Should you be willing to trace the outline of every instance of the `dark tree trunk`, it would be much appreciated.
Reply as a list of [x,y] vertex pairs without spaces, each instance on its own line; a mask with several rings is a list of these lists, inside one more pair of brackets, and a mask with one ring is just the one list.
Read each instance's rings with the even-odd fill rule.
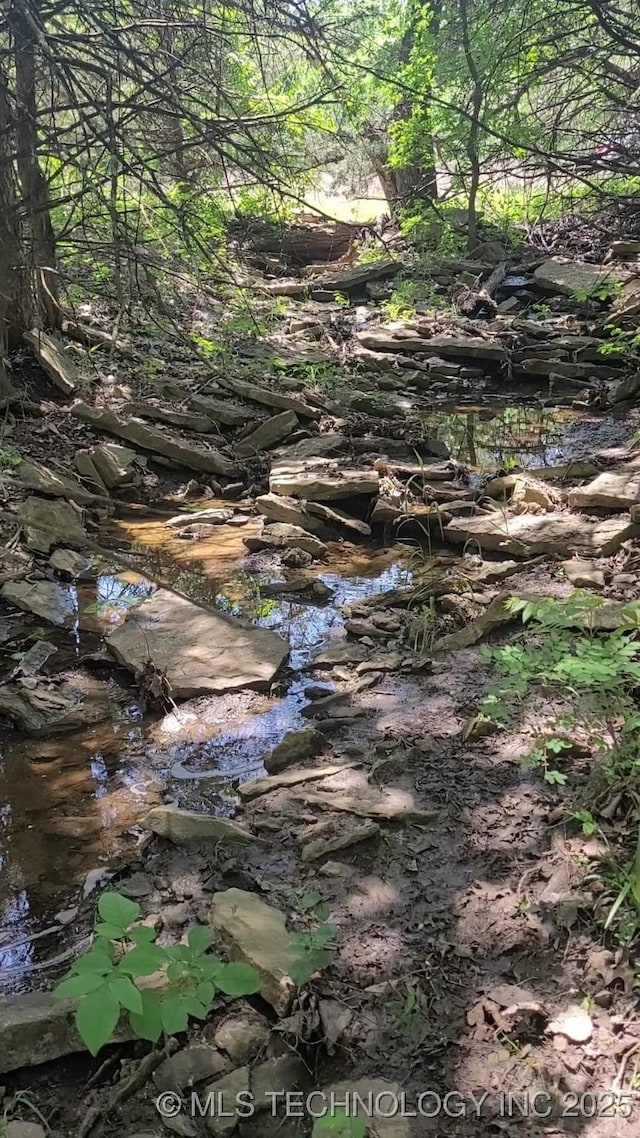
[[30,268],[34,276],[38,320],[44,327],[57,328],[61,323],[61,312],[58,297],[58,281],[56,269],[56,240],[51,220],[48,187],[38,159],[36,85],[37,29],[32,23],[29,13],[13,9],[11,19],[15,40],[15,54],[17,169],[25,218],[26,235],[28,239]]
[[9,99],[6,75],[0,70],[0,360],[20,343],[23,332],[31,326],[32,320],[31,291],[28,268],[25,264],[21,236],[19,204],[14,165],[14,140],[13,117]]

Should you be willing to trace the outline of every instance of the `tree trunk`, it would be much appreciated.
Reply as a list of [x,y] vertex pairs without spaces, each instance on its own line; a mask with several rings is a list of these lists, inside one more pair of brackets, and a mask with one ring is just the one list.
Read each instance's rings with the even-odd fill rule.
[[[433,141],[431,137],[424,140],[422,149],[431,155],[428,161],[412,162],[405,166],[389,166],[388,142],[382,140],[381,133],[374,130],[368,133],[369,141],[376,141],[377,145],[371,148],[373,165],[392,213],[416,201],[437,201],[438,195],[436,166]],[[409,61],[414,46],[417,26],[426,0],[417,0],[410,8],[409,23],[400,42],[398,65],[401,70]],[[413,101],[407,98],[396,105],[393,114],[393,123],[399,123],[410,120],[413,109]],[[430,30],[435,36],[438,31],[440,8],[440,0],[430,0],[431,21]],[[426,108],[429,102],[429,91],[424,91],[421,101]]]
[[462,42],[467,68],[473,84],[472,101],[472,110],[466,147],[470,170],[470,180],[468,200],[468,234],[467,247],[469,252],[473,251],[478,244],[477,221],[477,198],[480,185],[481,170],[480,149],[481,114],[484,95],[481,77],[476,64],[472,49],[468,20],[467,0],[459,0],[459,7],[462,30]]
[[36,81],[37,29],[33,24],[29,13],[14,8],[10,14],[15,39],[17,172],[20,184],[28,238],[30,268],[34,275],[38,322],[44,327],[57,328],[61,326],[61,311],[58,299],[58,282],[56,268],[56,243],[50,212],[48,185],[38,160]]
[[22,333],[32,325],[31,293],[28,269],[25,264],[21,236],[18,197],[14,167],[14,126],[9,99],[6,75],[0,69],[0,361],[21,342]]

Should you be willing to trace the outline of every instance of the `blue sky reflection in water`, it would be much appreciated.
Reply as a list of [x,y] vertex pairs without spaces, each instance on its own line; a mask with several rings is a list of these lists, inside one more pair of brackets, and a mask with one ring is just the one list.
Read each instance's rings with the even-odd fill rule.
[[[333,598],[324,605],[303,603],[283,598],[257,600],[249,575],[237,576],[231,588],[232,602],[227,593],[219,595],[219,608],[278,632],[291,643],[290,667],[294,673],[303,668],[322,645],[341,639],[344,619],[339,610],[344,605],[410,583],[410,574],[403,563],[395,563],[376,575],[345,577],[327,571],[319,576],[334,592]],[[202,792],[205,778],[217,780],[220,786],[235,779],[246,779],[264,774],[263,758],[279,741],[287,730],[308,724],[300,716],[300,709],[306,701],[302,691],[312,678],[306,674],[294,679],[283,698],[278,699],[262,713],[239,718],[231,729],[222,731],[203,744],[183,743],[175,748],[174,775],[184,779],[189,805],[197,805],[189,791],[187,772],[192,771],[197,777],[191,788]],[[246,598],[241,597],[242,578],[246,588]],[[226,802],[221,799],[220,805],[223,810]],[[229,810],[232,799],[226,803]]]

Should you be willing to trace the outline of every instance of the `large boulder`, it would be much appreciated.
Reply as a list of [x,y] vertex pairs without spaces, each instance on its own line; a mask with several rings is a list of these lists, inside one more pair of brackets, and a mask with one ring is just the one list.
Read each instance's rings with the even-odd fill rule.
[[628,278],[629,273],[616,267],[581,262],[559,256],[546,259],[534,272],[534,281],[541,288],[547,291],[571,296],[577,293],[585,293],[589,294],[602,287],[611,286],[612,290],[617,283]]
[[107,648],[118,661],[134,673],[140,672],[149,659],[167,676],[174,698],[187,698],[208,693],[220,693],[243,687],[264,688],[270,683],[288,655],[288,645],[279,635],[267,629],[251,627],[234,618],[195,604],[182,595],[166,589],[158,589],[152,596],[143,601],[127,619],[107,637]]

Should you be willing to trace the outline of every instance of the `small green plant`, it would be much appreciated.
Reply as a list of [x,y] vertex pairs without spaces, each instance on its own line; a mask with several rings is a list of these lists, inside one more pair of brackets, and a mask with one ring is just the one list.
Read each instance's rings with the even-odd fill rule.
[[[212,932],[204,926],[196,926],[188,932],[187,943],[166,947],[155,944],[156,931],[138,922],[141,906],[116,892],[106,892],[98,900],[98,919],[90,948],[76,959],[69,975],[55,988],[54,995],[60,998],[73,997],[80,1000],[74,1018],[81,1038],[93,1056],[111,1038],[122,1013],[126,1011],[134,1034],[155,1043],[161,1036],[186,1031],[190,1017],[205,1019],[211,1009],[217,990],[229,996],[249,995],[259,990],[260,982],[256,969],[242,963],[226,963],[208,952],[212,939]],[[156,973],[164,974],[158,987],[137,987],[135,980]]]
[[341,307],[346,308],[351,307],[351,302],[350,298],[346,295],[337,291],[334,295],[334,302]]
[[393,320],[408,319],[413,316],[415,310],[416,292],[416,288],[414,282],[410,280],[403,280],[397,286],[384,306],[389,319]]
[[630,902],[630,911],[626,916],[619,934],[623,940],[630,941],[634,938],[640,928],[640,826],[639,824],[635,851],[632,863],[628,869],[619,873],[619,890],[616,898],[610,909],[604,925],[605,930],[610,928],[623,905]]
[[347,1114],[343,1108],[337,1108],[333,1112],[315,1120],[312,1132],[312,1138],[365,1138],[368,1129],[365,1120],[359,1116]]
[[315,972],[329,965],[332,961],[329,946],[334,939],[337,931],[335,926],[328,921],[329,912],[328,907],[319,894],[311,892],[304,892],[298,896],[298,906],[303,913],[315,923],[308,930],[294,935],[292,939],[292,944],[299,954],[289,971],[292,980],[299,986],[306,984]]
[[[640,716],[637,709],[637,691],[640,680],[640,640],[636,637],[640,621],[640,605],[634,601],[619,610],[620,627],[613,631],[598,630],[597,614],[603,599],[577,589],[566,601],[547,599],[528,601],[513,598],[507,603],[511,611],[520,614],[529,627],[527,639],[495,649],[484,647],[481,654],[497,666],[501,680],[494,690],[496,700],[516,708],[542,692],[546,700],[563,708],[548,731],[542,732],[524,762],[541,768],[548,783],[563,784],[567,778],[551,759],[568,753],[573,744],[561,731],[579,729],[594,753],[586,784],[581,784],[573,818],[581,825],[585,834],[599,833],[598,805],[624,800],[624,809],[640,828],[640,797],[636,790],[640,773]],[[612,897],[604,928],[614,928],[617,939],[626,945],[640,933],[640,829],[637,846],[628,869],[609,858],[595,874],[605,886],[602,898]]]
[[299,363],[292,366],[288,366],[287,371],[291,377],[300,379],[311,386],[332,388],[342,379],[340,369],[334,364],[330,362],[309,362],[307,363]]
[[598,354],[607,357],[612,357],[628,359],[635,357],[640,349],[640,330],[631,330],[625,331],[617,325],[607,324],[604,329],[609,334],[609,339],[601,344],[598,349]]
[[589,289],[578,289],[572,295],[572,299],[580,303],[596,300],[604,302],[613,299],[620,294],[623,285],[618,281],[613,280],[606,281]]
[[19,465],[23,460],[19,452],[12,448],[0,445],[0,468],[2,469],[13,468]]
[[546,740],[540,745],[533,748],[522,760],[524,768],[532,768],[538,766],[542,768],[545,781],[552,785],[564,785],[567,780],[567,776],[556,768],[550,766],[549,761],[550,754],[560,755],[563,749],[571,747],[567,741],[560,739],[552,738]]
[[577,822],[581,827],[582,831],[585,836],[593,836],[601,833],[600,827],[589,810],[585,809],[579,809],[574,812],[572,816],[573,820]]

